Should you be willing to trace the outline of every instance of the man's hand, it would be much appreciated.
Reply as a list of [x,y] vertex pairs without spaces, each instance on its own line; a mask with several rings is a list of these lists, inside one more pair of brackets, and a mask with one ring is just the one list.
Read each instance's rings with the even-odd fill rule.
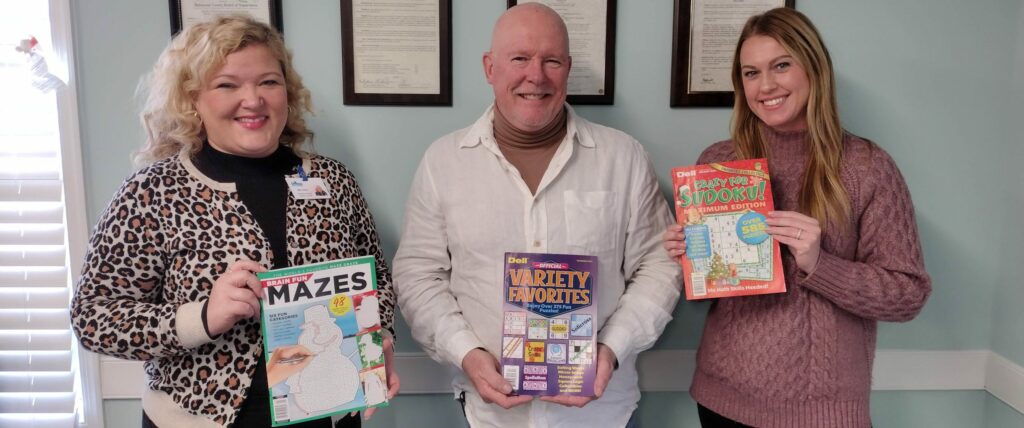
[[583,407],[590,402],[600,398],[608,384],[615,366],[616,358],[615,353],[606,345],[598,343],[598,354],[597,367],[594,385],[594,395],[589,397],[585,396],[576,396],[562,395],[541,397],[541,400],[571,407]]
[[503,408],[508,409],[530,402],[533,396],[509,396],[512,392],[512,387],[502,376],[498,371],[499,365],[497,360],[488,352],[480,348],[476,348],[467,353],[462,362],[463,371],[473,384],[484,402],[496,404]]

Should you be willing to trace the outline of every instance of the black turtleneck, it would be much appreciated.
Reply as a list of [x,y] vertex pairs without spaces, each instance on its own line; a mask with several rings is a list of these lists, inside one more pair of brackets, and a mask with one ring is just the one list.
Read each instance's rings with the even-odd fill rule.
[[286,215],[288,191],[284,176],[296,173],[296,167],[301,164],[301,160],[289,147],[281,146],[271,155],[261,158],[252,158],[234,155],[222,152],[205,143],[195,158],[194,164],[202,173],[216,181],[224,183],[235,183],[238,195],[245,207],[253,216],[270,245],[273,255],[272,268],[276,269],[289,267],[286,238]]

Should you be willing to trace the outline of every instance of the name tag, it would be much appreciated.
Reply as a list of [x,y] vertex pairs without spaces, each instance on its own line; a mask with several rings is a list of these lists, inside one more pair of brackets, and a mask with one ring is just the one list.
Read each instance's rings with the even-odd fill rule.
[[294,198],[299,199],[326,199],[330,197],[328,186],[326,186],[321,178],[313,177],[307,177],[304,179],[299,176],[286,176],[285,179],[288,187]]

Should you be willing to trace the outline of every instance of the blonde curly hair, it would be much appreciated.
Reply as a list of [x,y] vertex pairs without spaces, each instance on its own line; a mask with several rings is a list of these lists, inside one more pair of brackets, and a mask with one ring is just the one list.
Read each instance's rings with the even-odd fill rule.
[[135,154],[134,161],[141,166],[179,154],[193,155],[199,151],[207,135],[194,105],[197,95],[207,82],[208,76],[224,64],[228,55],[251,45],[264,45],[279,62],[284,75],[288,101],[288,118],[278,142],[301,154],[301,146],[314,136],[307,128],[303,114],[312,111],[310,92],[303,86],[301,77],[292,66],[292,57],[278,32],[267,25],[245,16],[231,15],[191,26],[175,36],[161,54],[150,73],[140,82],[137,93],[146,97],[140,116],[146,135],[145,145]]

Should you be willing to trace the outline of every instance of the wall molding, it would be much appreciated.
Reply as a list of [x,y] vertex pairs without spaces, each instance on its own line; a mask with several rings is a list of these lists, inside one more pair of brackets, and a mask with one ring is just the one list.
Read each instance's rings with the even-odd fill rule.
[[990,393],[1023,414],[1024,414],[1024,367],[1017,364],[995,353],[991,353],[988,357],[985,379],[985,389]]
[[[1024,368],[1017,364],[989,350],[931,351],[878,350],[876,356],[873,373],[873,390],[986,390],[1024,415]],[[688,390],[695,364],[695,350],[655,350],[642,353],[639,359],[639,375],[641,390],[649,392],[682,392]],[[438,364],[422,353],[400,353],[395,354],[395,363],[402,375],[402,394],[451,394],[450,379],[457,369],[453,366]],[[101,374],[103,399],[140,399],[144,381],[141,363],[103,356]]]

